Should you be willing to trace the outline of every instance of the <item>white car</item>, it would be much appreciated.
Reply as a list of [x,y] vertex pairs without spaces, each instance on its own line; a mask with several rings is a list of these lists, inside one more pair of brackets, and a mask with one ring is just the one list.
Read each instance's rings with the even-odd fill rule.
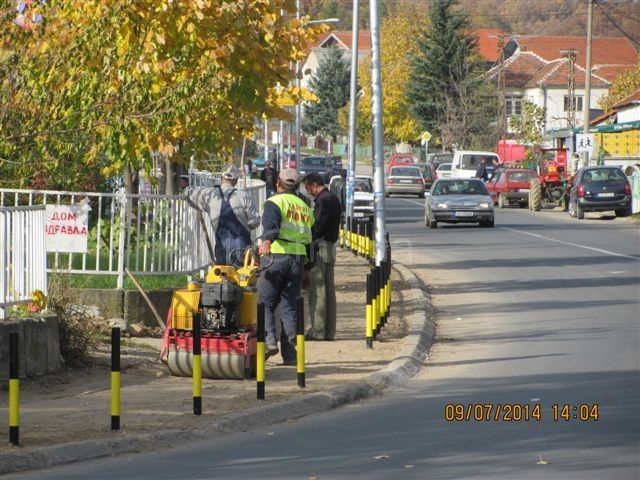
[[[359,175],[355,177],[354,194],[354,217],[359,218],[369,218],[373,219],[374,215],[374,205],[373,180],[371,176],[365,176]],[[335,193],[335,182],[342,177],[335,175],[330,179],[329,190]]]
[[438,178],[450,178],[451,176],[452,163],[441,163],[436,170],[437,179]]

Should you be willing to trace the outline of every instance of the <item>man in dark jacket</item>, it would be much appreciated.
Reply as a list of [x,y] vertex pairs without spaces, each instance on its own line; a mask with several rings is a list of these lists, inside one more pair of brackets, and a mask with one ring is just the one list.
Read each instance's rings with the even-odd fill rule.
[[276,187],[277,175],[275,170],[272,166],[271,161],[267,161],[265,164],[265,168],[261,171],[260,176],[261,180],[265,182],[266,194],[267,199],[268,198],[276,193]]
[[483,157],[477,169],[475,174],[475,178],[479,178],[486,182],[488,178],[488,173],[486,167],[486,161],[487,161],[485,157]]
[[309,296],[311,328],[304,337],[308,340],[334,340],[336,331],[336,302],[334,272],[336,256],[336,242],[339,236],[339,231],[341,216],[340,202],[337,196],[325,188],[322,177],[316,173],[311,173],[306,176],[304,180],[306,191],[315,198],[314,214],[315,222],[312,232],[317,251],[315,258],[315,263],[311,271],[311,284],[309,290]]

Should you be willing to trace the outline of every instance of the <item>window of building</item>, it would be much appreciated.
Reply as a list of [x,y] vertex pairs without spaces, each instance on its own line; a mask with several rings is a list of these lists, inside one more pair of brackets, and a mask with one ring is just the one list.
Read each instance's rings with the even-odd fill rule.
[[522,97],[518,96],[509,96],[505,98],[506,106],[506,115],[508,116],[521,115],[522,111]]
[[[583,96],[575,95],[577,96],[574,96],[575,107],[575,111],[579,112],[583,111]],[[570,96],[565,94],[564,99],[564,111],[566,112],[570,111]]]

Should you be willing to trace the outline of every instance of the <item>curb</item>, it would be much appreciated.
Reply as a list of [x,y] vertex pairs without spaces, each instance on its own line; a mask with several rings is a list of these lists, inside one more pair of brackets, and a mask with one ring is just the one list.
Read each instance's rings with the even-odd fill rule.
[[399,263],[394,263],[393,267],[409,285],[409,289],[403,292],[404,300],[404,309],[411,312],[407,320],[410,330],[404,339],[400,355],[394,359],[383,369],[370,375],[365,380],[334,388],[324,392],[318,392],[278,403],[257,407],[233,414],[228,417],[191,430],[167,430],[150,434],[141,434],[117,438],[64,443],[49,447],[34,448],[28,451],[17,451],[0,454],[0,475],[21,471],[35,469],[129,453],[136,453],[174,445],[178,442],[188,442],[210,438],[227,433],[249,430],[333,409],[352,402],[372,397],[389,387],[405,382],[419,371],[435,334],[435,323],[433,317],[426,312],[431,300],[422,283],[411,270]]

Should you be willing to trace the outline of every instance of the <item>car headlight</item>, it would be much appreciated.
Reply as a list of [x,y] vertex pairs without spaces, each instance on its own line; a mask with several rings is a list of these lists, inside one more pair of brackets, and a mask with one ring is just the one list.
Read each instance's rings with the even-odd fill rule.
[[436,206],[437,208],[442,209],[446,209],[448,208],[448,204],[446,203],[437,203]]
[[490,207],[489,203],[485,202],[481,202],[479,203],[478,204],[478,208],[485,209],[491,208]]

